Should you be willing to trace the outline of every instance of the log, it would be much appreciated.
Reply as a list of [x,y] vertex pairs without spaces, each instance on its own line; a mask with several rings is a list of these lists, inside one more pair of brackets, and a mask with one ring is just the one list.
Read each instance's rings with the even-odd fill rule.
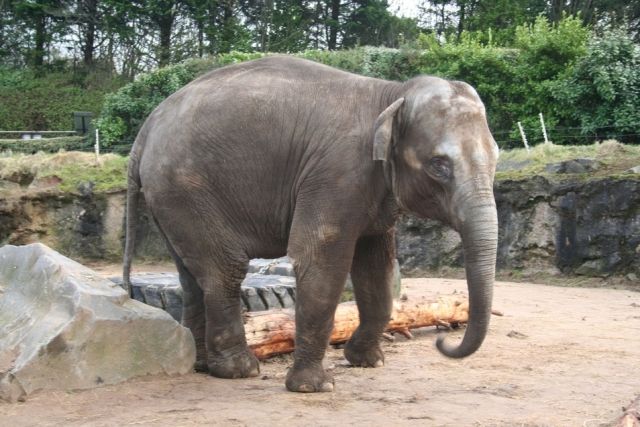
[[[459,295],[451,295],[432,300],[423,299],[419,301],[394,302],[391,320],[387,326],[386,333],[400,333],[410,338],[410,329],[431,326],[442,326],[449,327],[468,322],[468,299]],[[249,312],[245,314],[245,334],[249,346],[258,359],[265,359],[275,355],[292,352],[294,348],[295,327],[294,314],[293,310],[272,310],[260,312]],[[354,302],[339,304],[336,312],[334,326],[330,339],[330,344],[337,344],[347,342],[359,324],[358,310]]]
[[622,408],[624,412],[622,416],[617,419],[613,427],[640,427],[640,395],[626,407]]

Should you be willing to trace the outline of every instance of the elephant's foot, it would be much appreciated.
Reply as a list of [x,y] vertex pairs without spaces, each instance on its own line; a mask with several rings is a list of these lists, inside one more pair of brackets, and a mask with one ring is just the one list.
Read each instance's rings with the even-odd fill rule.
[[345,357],[351,365],[361,367],[380,367],[384,365],[384,355],[380,347],[378,340],[365,340],[359,339],[357,332],[347,343],[344,350]]
[[194,367],[195,372],[206,373],[209,371],[208,365],[206,360],[196,360]]
[[253,377],[258,376],[260,372],[259,363],[254,354],[246,347],[242,350],[236,353],[217,355],[215,356],[209,355],[207,365],[209,374],[216,377],[229,379]]
[[297,369],[294,363],[294,367],[289,370],[286,380],[286,386],[289,391],[305,393],[324,392],[332,392],[334,389],[334,383],[333,376],[329,373],[325,371],[321,364]]
[[204,340],[196,340],[196,361],[193,369],[197,372],[208,372],[209,368],[208,367],[206,347],[205,348]]

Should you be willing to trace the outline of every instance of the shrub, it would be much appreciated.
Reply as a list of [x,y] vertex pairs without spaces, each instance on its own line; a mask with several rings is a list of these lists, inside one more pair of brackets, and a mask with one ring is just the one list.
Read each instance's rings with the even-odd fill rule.
[[22,153],[31,154],[39,152],[54,153],[61,150],[70,151],[85,151],[90,148],[86,138],[81,136],[73,136],[69,137],[61,137],[25,140],[19,139],[0,139],[0,151],[10,151],[14,153]]
[[[543,141],[537,113],[543,112],[552,138],[556,143],[575,142],[571,138],[553,131],[555,126],[567,127],[586,126],[592,122],[605,127],[607,118],[615,114],[618,132],[629,129],[638,122],[637,49],[630,41],[597,45],[591,42],[587,50],[586,43],[589,33],[576,18],[566,18],[553,26],[542,16],[533,24],[520,26],[516,28],[514,47],[508,48],[494,45],[490,34],[464,33],[460,38],[442,42],[429,35],[420,35],[414,43],[399,49],[363,47],[342,51],[306,51],[296,55],[361,75],[394,80],[405,80],[419,74],[429,74],[468,82],[475,87],[486,105],[489,123],[500,146],[504,149],[521,145],[516,122],[522,121],[532,143]],[[265,54],[232,52],[206,60],[193,60],[148,74],[108,97],[98,124],[105,144],[131,144],[146,116],[167,96],[200,74],[217,67],[261,57]],[[588,108],[595,108],[592,95],[606,97],[607,108],[587,113]],[[615,71],[604,66],[614,62],[619,64]],[[577,85],[581,88],[573,92],[572,85]],[[615,110],[616,103],[624,105]],[[573,102],[583,103],[574,107]]]
[[586,55],[579,60],[575,67],[568,71],[563,79],[558,81],[553,87],[555,91],[555,100],[559,106],[558,113],[569,122],[578,122],[581,135],[588,135],[596,139],[616,138],[624,142],[631,142],[637,140],[637,131],[640,127],[640,47],[621,29],[608,29],[601,34],[592,36],[587,46]]
[[97,71],[87,75],[69,70],[63,70],[40,76],[28,69],[20,70],[0,68],[0,130],[73,130],[73,111],[91,111],[96,118],[100,112],[104,99],[104,95],[116,89],[122,85],[122,79],[114,77],[107,73]]

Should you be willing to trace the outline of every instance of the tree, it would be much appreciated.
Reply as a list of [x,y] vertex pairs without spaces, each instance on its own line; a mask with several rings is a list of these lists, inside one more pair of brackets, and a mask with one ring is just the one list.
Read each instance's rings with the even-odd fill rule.
[[3,65],[20,66],[24,64],[23,49],[28,43],[24,36],[28,33],[24,20],[18,19],[15,9],[14,1],[8,0],[0,0],[0,57]]
[[157,56],[158,66],[162,67],[171,63],[171,42],[172,32],[179,4],[179,0],[152,0],[150,1],[142,1],[139,5],[141,16],[145,17],[151,27],[158,32],[159,44],[157,48]]
[[229,52],[233,50],[248,50],[250,46],[250,33],[241,23],[240,16],[242,4],[236,0],[186,0],[188,14],[196,24],[198,45],[198,56],[202,57],[204,53],[213,54]]
[[622,28],[604,30],[603,34],[593,36],[589,41],[586,53],[566,75],[564,79],[558,82],[554,87],[555,100],[558,106],[558,113],[570,120],[575,120],[580,124],[580,133],[600,139],[615,138],[625,142],[637,140],[637,130],[640,123],[640,48]]
[[350,10],[348,21],[345,25],[344,37],[342,47],[351,47],[359,45],[367,45],[376,46],[394,44],[395,40],[390,42],[396,36],[390,34],[392,27],[393,17],[388,9],[388,4],[387,0],[353,0],[350,5]]
[[25,23],[33,32],[33,39],[28,43],[32,46],[28,51],[28,63],[38,68],[44,65],[47,48],[54,39],[54,37],[64,31],[64,27],[59,26],[66,15],[66,5],[64,0],[39,0],[35,1],[23,0],[21,1],[13,1],[11,5],[15,9],[16,18]]

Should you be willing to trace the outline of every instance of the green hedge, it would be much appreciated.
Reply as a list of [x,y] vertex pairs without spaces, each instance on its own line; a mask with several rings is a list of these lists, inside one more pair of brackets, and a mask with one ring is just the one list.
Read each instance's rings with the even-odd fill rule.
[[0,139],[0,151],[10,151],[14,153],[23,153],[32,154],[40,151],[50,153],[57,152],[61,150],[72,151],[88,151],[91,147],[86,138],[81,136],[72,136],[70,137],[62,137],[24,140],[22,139]]
[[[538,114],[543,112],[552,141],[556,143],[593,143],[595,137],[602,135],[632,143],[638,141],[633,136],[625,137],[633,125],[640,126],[640,69],[637,65],[638,47],[622,32],[590,33],[577,19],[567,18],[553,26],[545,18],[539,18],[534,24],[517,27],[514,47],[504,47],[493,44],[490,34],[465,34],[459,39],[442,42],[424,34],[412,45],[397,49],[364,47],[343,51],[306,51],[295,55],[366,76],[395,80],[405,80],[422,73],[466,81],[476,88],[486,105],[490,125],[501,148],[521,146],[516,122],[522,122],[532,144],[543,141]],[[264,54],[231,52],[208,60],[192,60],[147,74],[107,97],[97,125],[105,144],[131,144],[145,118],[166,97],[202,73],[227,64],[258,58]],[[595,112],[589,98],[605,100]],[[608,129],[606,133],[588,128],[591,122],[598,129]],[[613,83],[607,86],[601,75]],[[618,64],[613,68],[605,64]]]
[[57,70],[41,75],[30,69],[8,69],[0,66],[0,130],[49,130],[68,131],[73,130],[73,111],[90,111],[96,117],[100,114],[105,95],[116,90],[126,83],[124,79],[98,70],[87,72],[70,69]]

